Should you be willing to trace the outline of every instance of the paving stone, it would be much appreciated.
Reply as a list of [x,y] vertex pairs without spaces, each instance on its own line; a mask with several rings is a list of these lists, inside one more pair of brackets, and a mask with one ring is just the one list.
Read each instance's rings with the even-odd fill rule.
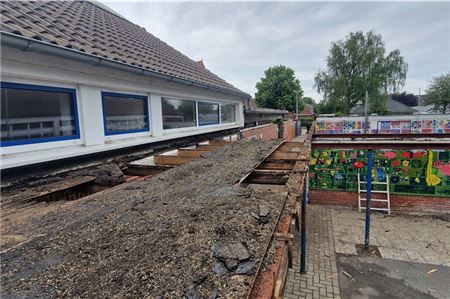
[[[443,264],[450,261],[450,246],[446,246],[450,241],[450,235],[448,232],[448,222],[430,217],[395,214],[388,217],[382,213],[372,213],[370,244],[378,245],[383,258],[402,260],[407,261],[437,264]],[[364,215],[353,209],[331,209],[333,235],[335,239],[335,247],[337,253],[350,254],[356,254],[354,246],[356,242],[362,243],[363,230],[364,224]]]
[[[295,239],[294,248],[295,268],[288,270],[288,281],[296,280],[298,282],[299,290],[285,291],[284,298],[292,298],[288,296],[294,295],[298,298],[340,298],[339,288],[335,293],[332,286],[337,285],[337,270],[335,252],[335,243],[333,234],[331,213],[329,207],[309,205],[308,208],[307,219],[308,223],[307,228],[308,232],[307,255],[307,274],[300,274],[298,265],[300,264],[298,242],[299,237]],[[334,292],[327,292],[327,287],[332,291]],[[356,251],[353,245],[352,250]],[[332,280],[334,276],[336,280]]]

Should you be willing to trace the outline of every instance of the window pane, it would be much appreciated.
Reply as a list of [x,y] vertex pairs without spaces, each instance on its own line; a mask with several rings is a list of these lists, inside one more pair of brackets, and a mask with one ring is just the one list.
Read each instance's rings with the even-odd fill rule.
[[226,123],[235,122],[235,105],[229,104],[224,104],[226,105],[221,105],[221,119],[222,123]]
[[20,89],[5,87],[1,87],[1,136],[2,142],[26,140],[32,141],[44,138],[59,137],[63,138],[78,137],[74,108],[74,98],[73,93],[69,92],[30,90],[28,85],[23,85],[25,89]]
[[168,129],[188,127],[192,127],[196,126],[196,115],[195,102],[193,101],[182,100],[162,98],[162,103],[163,125],[163,129]]
[[127,133],[142,131],[147,131],[149,127],[148,125],[147,108],[147,98],[142,97],[138,97],[115,95],[110,95],[104,92],[103,99],[106,127],[106,134]]
[[219,104],[215,104],[200,102],[198,102],[198,106],[199,124],[201,125],[218,124],[219,122]]

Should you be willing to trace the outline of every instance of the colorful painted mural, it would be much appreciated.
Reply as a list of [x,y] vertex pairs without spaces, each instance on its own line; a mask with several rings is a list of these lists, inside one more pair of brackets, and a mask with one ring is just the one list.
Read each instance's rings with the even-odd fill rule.
[[[450,197],[450,150],[432,150],[428,151],[419,149],[411,150],[374,150],[374,162],[372,174],[373,181],[385,181],[389,175],[391,193],[399,193],[429,195]],[[363,181],[367,180],[367,150],[313,149],[310,161],[310,188],[323,189],[357,191],[357,174],[360,173]]]
[[[450,133],[450,119],[442,119],[429,119],[391,120],[393,119],[379,120],[371,119],[369,122],[368,133],[388,134],[427,134],[434,133],[439,134],[446,133]],[[330,119],[324,120],[318,119],[316,125],[316,134],[359,134],[364,133],[364,120],[359,119],[350,120],[351,118],[348,120],[336,120]]]
[[[345,120],[343,121],[321,121],[317,122],[316,129],[316,133],[323,134],[339,134],[337,133],[344,134],[356,134],[364,132],[364,127],[365,123],[362,121],[355,121],[351,120],[347,121]],[[369,128],[370,130],[370,123]]]

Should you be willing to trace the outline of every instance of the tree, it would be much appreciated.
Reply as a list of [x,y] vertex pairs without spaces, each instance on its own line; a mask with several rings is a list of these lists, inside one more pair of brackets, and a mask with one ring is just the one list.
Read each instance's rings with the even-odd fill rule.
[[400,94],[393,94],[392,97],[393,100],[400,102],[410,107],[418,106],[418,97],[412,94],[408,94],[405,92],[404,92]]
[[430,105],[434,105],[434,111],[439,111],[444,114],[449,110],[450,113],[450,72],[433,78],[429,87],[427,91],[427,95],[426,104]]
[[[315,87],[319,93],[323,93],[324,102],[321,106],[335,109],[344,114],[349,114],[351,108],[359,104],[365,104],[365,92],[368,91],[370,99],[375,101],[374,105],[370,105],[371,113],[381,113],[387,108],[381,104],[386,101],[381,99],[382,96],[387,96],[388,92],[395,92],[404,85],[407,71],[407,65],[399,50],[395,50],[386,55],[385,46],[381,36],[372,31],[365,34],[360,31],[355,33],[350,33],[344,40],[340,40],[332,43],[327,60],[327,65],[325,70],[319,69],[315,77]],[[324,113],[333,113],[337,111],[324,111]],[[328,102],[334,103],[329,106]]]
[[313,98],[309,97],[302,97],[301,100],[301,102],[311,106],[314,108],[315,108],[317,104],[316,103]]
[[[257,91],[255,97],[258,107],[277,109],[283,109],[295,112],[296,102],[303,94],[300,84],[300,82],[295,76],[294,70],[282,65],[269,67],[265,72],[265,76],[256,84]],[[299,112],[302,108],[302,104],[299,101]]]

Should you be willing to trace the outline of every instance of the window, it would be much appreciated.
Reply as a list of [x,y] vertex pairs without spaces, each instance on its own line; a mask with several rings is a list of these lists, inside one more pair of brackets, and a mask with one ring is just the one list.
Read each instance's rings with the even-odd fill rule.
[[181,100],[175,99],[163,98],[162,101],[163,127],[163,129],[169,129],[189,127],[193,127],[197,125],[196,120],[196,112],[195,101]]
[[219,104],[210,103],[202,102],[198,102],[198,111],[199,125],[204,125],[219,124]]
[[235,116],[235,105],[231,104],[224,104],[222,105],[221,106],[221,122],[224,123],[231,123],[236,121]]
[[79,132],[76,101],[76,94],[74,89],[60,88],[1,82],[1,146],[7,146],[72,139],[79,139]]
[[146,96],[142,96],[122,94],[102,92],[103,108],[104,119],[105,135],[125,134],[127,133],[144,132],[149,130],[148,103]]

